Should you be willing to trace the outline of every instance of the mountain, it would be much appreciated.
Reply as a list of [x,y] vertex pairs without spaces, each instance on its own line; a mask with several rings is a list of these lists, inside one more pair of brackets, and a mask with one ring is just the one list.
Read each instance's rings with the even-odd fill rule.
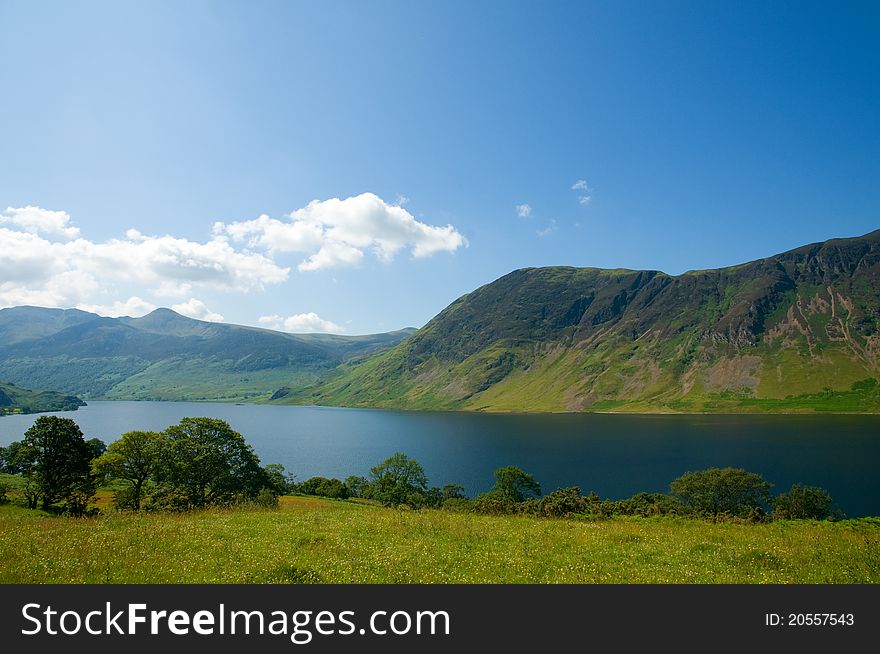
[[715,411],[880,411],[880,230],[861,237],[829,240],[742,265],[673,276],[657,271],[558,267],[519,269],[456,300],[412,337],[388,351],[358,363],[341,366],[333,376],[305,390],[288,394],[281,402],[353,406],[500,411],[611,411],[692,412]]
[[342,336],[319,334],[289,334],[263,329],[193,320],[168,309],[158,309],[141,318],[107,318],[83,311],[24,307],[0,309],[0,379],[89,398],[191,400],[235,400],[267,398],[281,385],[313,383],[345,361],[371,354],[397,344],[415,330],[407,330],[367,336]]
[[75,410],[86,403],[76,397],[49,391],[40,391],[22,388],[11,384],[0,382],[0,416],[4,415],[53,411],[66,411]]

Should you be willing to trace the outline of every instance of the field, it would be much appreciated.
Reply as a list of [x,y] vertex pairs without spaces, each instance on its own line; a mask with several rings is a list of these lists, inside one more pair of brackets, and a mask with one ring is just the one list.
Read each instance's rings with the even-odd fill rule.
[[[664,518],[618,518],[601,521],[561,520],[514,516],[500,517],[453,513],[439,510],[404,511],[353,501],[338,501],[301,497],[283,497],[279,509],[244,508],[180,514],[125,514],[108,511],[98,518],[81,519],[54,517],[12,506],[0,506],[0,583],[677,583],[880,583],[880,519],[817,523],[797,521],[747,525]],[[106,506],[106,491],[98,501]]]

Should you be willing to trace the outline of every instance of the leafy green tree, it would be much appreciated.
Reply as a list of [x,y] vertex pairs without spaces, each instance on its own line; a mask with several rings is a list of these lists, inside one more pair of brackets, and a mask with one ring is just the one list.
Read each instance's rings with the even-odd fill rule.
[[345,479],[345,484],[348,489],[349,497],[368,498],[372,497],[372,485],[365,477],[359,476],[350,476]]
[[826,490],[819,487],[794,484],[788,492],[779,495],[773,499],[773,517],[779,519],[802,519],[823,520],[836,515],[831,496]]
[[24,471],[21,465],[18,461],[18,452],[23,446],[22,441],[16,441],[11,443],[6,447],[0,447],[0,472],[11,474],[20,474]]
[[671,482],[670,487],[673,494],[677,496],[690,508],[699,514],[713,516],[721,514],[745,515],[751,512],[763,510],[769,500],[769,492],[772,486],[759,475],[737,468],[728,467],[724,468],[710,468],[702,471],[688,472]]
[[146,484],[154,475],[158,467],[163,437],[160,433],[145,431],[132,431],[124,434],[117,440],[110,444],[106,452],[93,461],[93,471],[100,477],[123,480],[129,483],[128,488],[115,494],[115,503],[118,508],[129,508],[136,511],[141,509]]
[[330,479],[322,477],[314,477],[293,486],[292,490],[297,493],[307,495],[312,495],[337,499],[345,499],[349,497],[349,490],[345,483],[338,479],[334,478]]
[[511,502],[517,503],[523,501],[529,496],[538,497],[541,491],[540,485],[531,475],[514,466],[509,466],[495,471],[495,483],[493,491]]
[[22,443],[16,454],[15,465],[20,466],[25,479],[25,494],[30,508],[36,508],[39,502],[45,511],[59,503],[67,503],[73,513],[82,513],[94,493],[94,481],[91,475],[91,458],[92,450],[86,442],[78,425],[72,419],[53,416],[40,416],[25,433]]
[[401,453],[395,453],[392,457],[372,468],[370,472],[372,487],[372,497],[387,506],[396,506],[420,501],[419,497],[423,498],[427,488],[427,479],[424,469],[416,460],[412,459]]
[[226,421],[204,417],[194,418],[183,418],[179,424],[167,428],[163,433],[163,440],[155,476],[161,487],[160,502],[181,508],[200,508],[212,505],[233,503],[245,499],[253,499],[267,483],[258,458],[241,434],[233,430]]
[[91,438],[86,441],[90,451],[92,459],[96,459],[102,455],[107,451],[107,446],[101,439],[97,438]]
[[283,464],[272,463],[262,467],[267,481],[267,486],[276,496],[288,494],[293,483],[292,475],[287,474]]
[[451,499],[465,499],[465,489],[463,486],[456,484],[448,484],[443,486],[442,491],[442,500]]

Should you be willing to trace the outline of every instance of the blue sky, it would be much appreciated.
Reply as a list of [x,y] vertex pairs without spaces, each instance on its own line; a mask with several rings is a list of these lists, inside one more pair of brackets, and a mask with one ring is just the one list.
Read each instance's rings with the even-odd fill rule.
[[329,329],[355,334],[422,325],[454,298],[518,267],[551,265],[647,268],[674,272],[735,264],[829,237],[860,235],[880,227],[880,9],[878,3],[532,2],[258,2],[0,2],[0,305],[81,306],[107,314],[144,312],[154,306],[173,306],[194,316],[294,330]]

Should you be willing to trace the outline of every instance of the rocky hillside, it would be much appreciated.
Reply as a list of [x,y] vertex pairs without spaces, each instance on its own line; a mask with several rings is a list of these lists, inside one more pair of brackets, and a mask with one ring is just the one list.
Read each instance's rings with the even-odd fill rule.
[[677,276],[651,271],[557,267],[517,270],[456,300],[415,335],[388,351],[353,365],[342,365],[332,378],[281,400],[286,402],[356,406],[513,411],[879,411],[880,399],[876,379],[880,378],[880,230],[862,237],[830,240],[731,268],[690,272]]

